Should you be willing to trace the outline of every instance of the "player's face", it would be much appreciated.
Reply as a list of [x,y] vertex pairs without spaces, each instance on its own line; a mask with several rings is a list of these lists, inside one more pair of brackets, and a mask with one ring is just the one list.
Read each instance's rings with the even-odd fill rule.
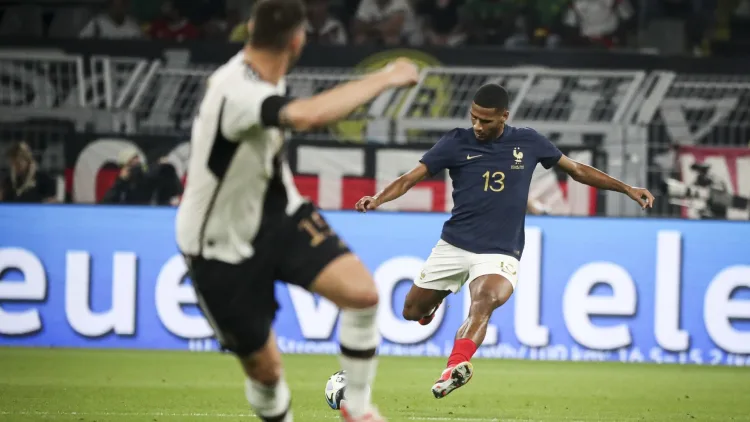
[[500,134],[508,117],[509,113],[507,109],[484,108],[472,103],[471,110],[471,120],[474,133],[477,139],[481,141],[490,141],[496,139]]

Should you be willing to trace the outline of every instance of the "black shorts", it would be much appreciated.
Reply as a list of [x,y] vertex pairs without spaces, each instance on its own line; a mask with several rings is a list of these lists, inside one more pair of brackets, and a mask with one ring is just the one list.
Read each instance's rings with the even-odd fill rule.
[[329,226],[313,205],[308,203],[303,205],[293,216],[284,218],[278,229],[259,234],[262,240],[254,242],[254,253],[252,257],[237,264],[199,257],[186,257],[193,285],[196,291],[200,307],[213,328],[223,349],[228,350],[239,356],[246,356],[260,349],[267,341],[276,312],[279,308],[275,295],[275,281],[278,280],[308,289],[322,269],[338,257],[351,252],[347,246]]

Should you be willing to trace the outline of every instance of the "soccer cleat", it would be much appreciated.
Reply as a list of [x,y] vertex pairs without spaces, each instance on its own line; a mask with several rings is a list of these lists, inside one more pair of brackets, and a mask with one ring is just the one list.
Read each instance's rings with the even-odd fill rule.
[[424,326],[430,324],[434,318],[436,312],[440,305],[439,303],[433,310],[431,314],[422,318],[418,321],[420,325]]
[[356,417],[352,416],[350,412],[347,409],[346,401],[342,399],[341,404],[341,419],[345,422],[387,422],[386,419],[382,417],[374,406],[370,406],[369,411],[363,415]]
[[454,390],[468,383],[473,374],[473,365],[467,361],[445,369],[440,378],[432,387],[432,391],[435,398],[442,398],[446,396]]

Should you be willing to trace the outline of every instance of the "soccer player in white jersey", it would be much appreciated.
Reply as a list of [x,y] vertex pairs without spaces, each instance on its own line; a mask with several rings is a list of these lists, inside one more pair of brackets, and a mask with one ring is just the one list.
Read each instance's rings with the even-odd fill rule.
[[289,388],[284,380],[280,355],[271,326],[278,308],[274,292],[275,279],[297,285],[326,297],[342,309],[340,330],[341,366],[347,373],[347,399],[340,414],[345,421],[384,421],[370,401],[370,386],[376,373],[376,350],[380,340],[376,320],[378,290],[369,272],[311,204],[298,193],[283,152],[283,129],[307,130],[339,120],[388,89],[416,84],[418,73],[414,63],[401,58],[385,69],[306,99],[287,98],[284,76],[305,45],[304,10],[301,0],[259,0],[255,5],[249,27],[251,36],[246,48],[221,67],[208,79],[206,92],[193,125],[188,180],[176,223],[178,245],[186,260],[202,311],[211,324],[222,347],[238,356],[246,376],[246,399],[262,421],[292,422]]

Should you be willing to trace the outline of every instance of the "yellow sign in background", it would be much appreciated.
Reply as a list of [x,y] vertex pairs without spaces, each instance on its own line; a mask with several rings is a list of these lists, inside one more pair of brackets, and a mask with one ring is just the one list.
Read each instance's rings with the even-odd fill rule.
[[[445,116],[444,110],[450,97],[448,77],[440,75],[429,75],[424,81],[415,103],[426,105],[410,113],[409,117],[434,117]],[[440,62],[434,57],[418,50],[404,49],[395,49],[377,53],[367,58],[354,67],[359,72],[371,72],[382,68],[390,62],[400,57],[407,57],[416,63],[420,69],[427,67],[440,66]],[[365,136],[365,130],[368,120],[365,112],[370,105],[365,105],[356,110],[349,119],[343,120],[331,126],[331,131],[339,141],[362,143],[366,141]],[[403,94],[397,103],[389,107],[385,114],[386,117],[395,118],[401,110],[407,96]],[[419,130],[410,130],[407,135],[412,136],[418,135]]]

